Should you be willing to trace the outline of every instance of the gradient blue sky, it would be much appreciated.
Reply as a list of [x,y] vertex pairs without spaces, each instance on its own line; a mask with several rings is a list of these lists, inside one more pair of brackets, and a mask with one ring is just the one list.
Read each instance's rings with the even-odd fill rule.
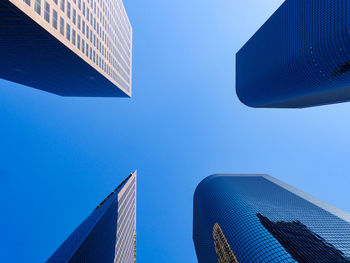
[[252,109],[240,104],[234,92],[235,53],[277,8],[283,0],[190,0],[158,0],[140,1],[124,0],[134,30],[133,99],[64,98],[20,85],[0,80],[0,197],[2,201],[0,223],[0,262],[44,262],[85,217],[133,170],[138,169],[138,262],[167,263],[196,262],[192,236],[192,198],[196,185],[205,177],[216,172],[241,173],[267,173],[347,211],[350,211],[349,187],[350,183],[350,126],[349,121],[350,103],[299,110]]

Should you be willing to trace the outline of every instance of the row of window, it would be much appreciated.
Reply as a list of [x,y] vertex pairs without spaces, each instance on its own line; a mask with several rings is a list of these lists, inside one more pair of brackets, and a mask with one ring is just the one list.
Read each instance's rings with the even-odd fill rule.
[[[121,51],[126,58],[128,65],[131,62],[127,60],[130,56],[130,46],[131,48],[130,34],[127,33],[125,28],[125,24],[129,25],[130,24],[125,22],[125,15],[120,14],[123,13],[117,7],[118,15],[115,14],[115,9],[112,8],[111,11],[113,16],[109,17],[114,20],[114,17],[123,18],[124,23],[120,23],[119,19],[115,19],[118,25],[119,31],[117,28],[116,24],[114,23],[111,30],[109,26],[106,22],[103,16],[101,11],[99,11],[99,7],[96,8],[96,1],[90,0],[91,6],[94,6],[95,15],[97,11],[97,16],[106,28],[106,29],[113,39],[114,43],[115,42],[119,41],[116,39],[115,32],[118,36],[118,38],[121,42],[124,49],[129,51],[127,52]],[[96,25],[96,20],[94,17],[94,22],[93,24],[92,13],[89,16],[89,8],[85,8],[85,2],[83,2],[83,15],[86,16],[87,20],[90,21],[91,27],[94,23],[94,29],[99,31],[99,24]],[[73,7],[73,10],[69,1],[67,1],[67,14],[68,18],[71,18],[71,12],[73,12],[73,16],[72,20],[75,25],[76,21],[76,11]],[[41,0],[35,0],[35,11],[39,14],[41,14]],[[60,7],[63,12],[65,12],[66,0],[60,0]],[[110,14],[108,10],[101,0],[98,2],[101,3],[106,14]],[[77,6],[81,11],[81,0],[79,0]],[[31,0],[22,0],[29,5]],[[120,35],[119,30],[122,30],[123,37]],[[57,4],[58,6],[58,0],[53,0]],[[74,0],[73,0],[75,4],[78,0]],[[109,4],[110,2],[108,2],[108,6],[114,6]],[[130,33],[130,27],[128,32]],[[116,5],[114,1],[114,5]]]
[[[52,26],[62,34],[68,40],[100,68],[108,74],[112,78],[122,85],[124,89],[128,90],[130,81],[130,68],[121,57],[114,47],[113,43],[107,37],[103,30],[99,26],[95,19],[93,24],[91,16],[90,22],[98,32],[109,48],[114,56],[112,56],[106,47],[102,43],[85,21],[77,14],[76,10],[71,8],[69,1],[67,1],[67,6],[65,4],[65,0],[61,0],[60,5],[61,10],[65,10],[65,7],[67,7],[66,12],[67,17],[72,20],[73,24],[77,25],[78,28],[86,37],[90,41],[91,45],[86,42],[80,36],[71,26],[68,22],[65,24],[64,18],[60,17],[59,30],[58,27],[58,15],[56,10],[52,8]],[[44,20],[50,24],[50,5],[46,0],[44,3]],[[34,8],[35,12],[41,15],[41,0],[34,0]],[[113,67],[110,67],[100,55],[92,49],[92,45],[96,48],[109,63]],[[31,5],[31,0],[23,0],[26,4]],[[113,69],[113,68],[119,72],[123,79],[120,78]],[[55,4],[58,4],[58,0],[53,0]],[[78,7],[81,2],[81,0],[78,0]],[[126,74],[123,70],[124,69],[129,74]],[[120,68],[118,62],[122,64]],[[116,56],[119,62],[115,59]],[[127,59],[128,63],[130,64],[129,60]]]
[[[125,38],[122,37],[117,29],[115,28],[119,38],[116,38],[114,34],[111,32],[109,24],[107,24],[102,15],[102,12],[99,16],[100,13],[98,8],[97,12],[98,16],[103,23],[106,27],[106,30],[111,34],[108,34],[112,39],[114,41],[110,41],[97,20],[97,22],[92,12],[89,12],[89,8],[85,7],[85,2],[83,2],[82,8],[83,14],[87,20],[93,28],[97,33],[115,57],[117,57],[121,64],[123,69],[127,72],[127,75],[130,75],[130,58],[131,50],[128,49],[125,44]],[[61,10],[65,12],[65,6],[67,7],[66,10],[67,17],[71,20],[71,12],[73,13],[72,18],[73,24],[77,25],[78,29],[82,31],[94,46],[102,53],[103,51],[100,47],[98,37],[97,40],[95,34],[92,34],[92,30],[88,31],[90,30],[87,22],[85,26],[85,21],[80,15],[76,16],[76,11],[74,8],[72,9],[69,1],[61,0]],[[80,0],[78,0],[78,9],[81,5]],[[118,49],[122,56],[119,56],[117,49]],[[116,49],[113,43],[118,44]],[[119,41],[123,44],[120,47]],[[122,57],[126,62],[126,63],[120,58]],[[129,50],[126,54],[125,50]],[[114,62],[108,61],[112,64]],[[90,31],[90,37],[88,36]],[[122,74],[126,75],[124,72]],[[96,9],[96,3],[95,6]]]
[[[128,64],[130,64],[129,60],[131,53],[130,46],[131,48],[130,37],[128,33],[122,31],[123,26],[120,25],[119,19],[115,19],[118,16],[113,16],[108,20],[105,19],[103,15],[98,6],[96,8],[96,3],[92,0],[90,1],[91,5],[91,12],[87,5],[83,2],[81,7],[81,2],[82,1],[78,0],[78,7],[82,12],[83,16],[85,16],[87,20],[94,29],[99,34],[100,29],[100,25],[98,21],[99,20],[106,30],[108,34],[113,40],[114,44],[118,42],[118,40],[121,42],[122,46],[125,50],[119,47],[120,51],[125,58]],[[67,13],[67,16],[70,20],[71,16],[72,8],[70,2],[65,0],[61,0],[60,5],[62,11]],[[116,23],[109,23],[105,22],[113,18],[118,23],[119,31],[115,24]],[[76,12],[73,7],[73,23],[75,23],[76,17]],[[108,9],[105,9],[107,15],[109,14]],[[97,16],[97,23],[93,11]],[[119,30],[122,32],[123,36],[120,35]],[[115,34],[119,35],[117,40]]]
[[125,210],[120,213],[118,210],[117,235],[117,242],[115,247],[116,251],[115,252],[115,256],[116,262],[131,262],[127,258],[133,256],[131,247],[127,245],[131,243],[135,229],[135,196],[133,196],[133,199],[129,202],[129,206]]

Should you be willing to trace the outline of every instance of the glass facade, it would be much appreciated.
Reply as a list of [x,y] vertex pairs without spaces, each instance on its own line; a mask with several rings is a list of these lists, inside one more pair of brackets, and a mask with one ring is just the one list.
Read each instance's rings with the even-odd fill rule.
[[232,250],[221,228],[218,223],[216,223],[213,228],[213,237],[215,249],[215,251],[218,257],[218,263],[227,263],[225,262],[234,263],[238,263],[237,259]]
[[[5,0],[5,2],[9,2],[17,7],[46,30],[77,55],[85,61],[115,85],[129,95],[131,94],[132,64],[132,29],[123,4],[121,0],[81,0],[77,1],[69,0]],[[73,31],[80,35],[80,39],[89,44],[89,53],[84,51],[79,47],[75,37],[71,36]],[[59,17],[61,24],[57,27],[57,17]]]
[[309,262],[315,263],[338,262],[350,263],[350,215],[309,196],[266,175],[215,175],[207,178],[200,183],[196,190],[194,198],[194,223],[193,238],[199,263],[214,262]]
[[47,262],[52,263],[60,262],[79,263],[83,262],[88,263],[102,262],[107,263],[132,263],[136,262],[136,193],[137,177],[136,172],[127,177],[118,187],[99,204],[93,212],[66,240],[49,259]]
[[348,12],[350,5],[350,0],[329,1],[325,0],[286,0],[281,6],[239,51],[236,55],[236,88],[237,94],[241,101],[250,107],[300,108],[341,102],[350,101],[350,33],[349,29],[350,19]]

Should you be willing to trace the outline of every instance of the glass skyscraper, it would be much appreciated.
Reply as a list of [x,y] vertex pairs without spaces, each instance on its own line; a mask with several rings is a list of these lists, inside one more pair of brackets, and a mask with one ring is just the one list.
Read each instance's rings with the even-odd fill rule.
[[132,28],[125,10],[122,0],[1,0],[0,5],[0,78],[15,82],[64,96],[131,97],[132,66]]
[[79,225],[76,229],[47,261],[49,263],[104,263],[136,263],[136,196],[137,176],[136,172],[131,174],[109,195],[100,203],[88,218]]
[[250,107],[291,108],[300,108],[341,102],[350,101],[350,33],[349,28],[350,18],[349,14],[350,6],[350,0],[286,0],[278,9],[239,51],[236,55],[236,88],[237,94],[241,101]]
[[229,263],[266,262],[332,263],[350,263],[350,214],[340,210],[323,202],[280,181],[267,175],[226,175],[218,174],[206,178],[197,187],[194,197],[194,211],[193,238],[199,263]]

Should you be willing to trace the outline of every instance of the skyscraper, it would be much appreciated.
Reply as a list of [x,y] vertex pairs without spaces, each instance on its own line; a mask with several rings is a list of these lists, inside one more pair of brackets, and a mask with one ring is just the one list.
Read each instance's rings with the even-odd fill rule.
[[108,263],[136,263],[136,194],[137,176],[136,172],[131,174],[109,195],[101,202],[87,219],[80,224],[77,228],[64,242],[49,259],[47,263],[95,263],[99,262]]
[[278,180],[267,175],[224,175],[218,174],[206,178],[197,187],[194,197],[194,211],[193,238],[199,263],[209,263],[216,262],[220,263],[259,262],[290,262],[323,263],[335,262],[350,263],[350,214],[329,205]]
[[341,102],[350,101],[350,42],[349,19],[348,11],[350,7],[350,0],[339,0],[335,1],[321,0],[286,0],[281,6],[239,51],[236,55],[236,88],[237,94],[241,101],[247,105],[253,107],[286,108],[300,108]]
[[132,29],[124,7],[121,0],[1,0],[0,5],[0,78],[64,96],[131,97],[132,64]]

